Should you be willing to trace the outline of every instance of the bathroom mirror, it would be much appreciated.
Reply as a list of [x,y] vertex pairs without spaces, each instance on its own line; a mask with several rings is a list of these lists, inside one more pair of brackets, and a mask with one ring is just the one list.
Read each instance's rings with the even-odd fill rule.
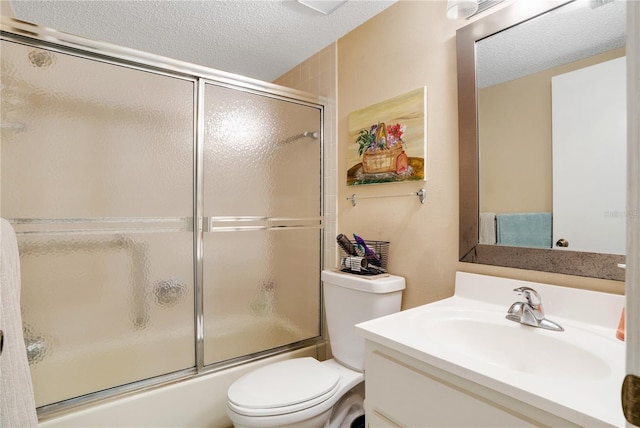
[[[487,114],[482,110],[480,87],[491,86],[484,81],[497,78],[479,67],[501,58],[488,59],[479,55],[488,55],[488,46],[496,39],[508,40],[495,56],[508,59],[499,69],[515,74],[502,80],[516,80],[527,74],[536,74],[551,67],[538,65],[533,59],[535,55],[530,50],[542,39],[547,61],[554,60],[552,45],[572,46],[573,53],[552,66],[566,68],[566,64],[587,61],[582,67],[594,64],[590,58],[596,56],[586,48],[587,38],[567,33],[567,24],[573,9],[588,8],[588,15],[601,16],[595,8],[608,12],[623,9],[622,24],[607,22],[605,26],[625,29],[624,2],[578,0],[573,2],[559,1],[517,2],[458,30],[457,37],[459,110],[460,234],[459,256],[461,261],[624,281],[624,270],[617,265],[624,263],[623,250],[615,254],[608,250],[590,249],[577,251],[572,248],[560,248],[549,238],[550,245],[539,248],[525,244],[521,246],[480,243],[480,224],[481,204],[490,197],[483,188],[481,169],[486,167],[488,160],[495,163],[494,170],[503,174],[507,166],[516,162],[500,152],[501,159],[488,159],[494,155],[481,144],[489,138],[483,129],[501,130],[511,119],[504,122],[480,123]],[[604,55],[603,62],[620,57],[624,60],[624,30],[615,46],[604,47],[597,55]],[[537,169],[546,171],[542,180],[548,183],[538,185],[548,187],[547,193],[552,195],[551,148],[546,148],[548,161]],[[548,201],[546,207],[527,206],[512,208],[510,212],[525,212],[548,211],[552,218],[552,202]],[[558,34],[546,39],[554,31],[540,24],[562,13]],[[515,33],[520,33],[523,28],[538,32],[527,37],[524,44],[508,39]],[[570,198],[577,198],[589,188],[583,185],[569,189]],[[621,208],[612,208],[608,215],[620,218],[624,224],[624,200]],[[526,196],[522,199],[529,203],[533,197],[531,191],[520,186],[515,191]],[[513,151],[525,157],[530,164],[538,163],[522,149]],[[521,73],[516,65],[520,60],[528,61],[526,73]],[[551,107],[545,114],[549,123],[546,133],[551,134]],[[522,102],[522,91],[512,93],[513,101]],[[504,182],[518,181],[513,177],[499,178]],[[522,111],[514,103],[511,111]],[[551,84],[548,80],[546,92],[551,92]],[[568,68],[561,71],[562,75],[569,75]],[[551,135],[547,135],[547,145],[551,145]],[[593,31],[595,23],[589,23],[589,29]],[[531,115],[524,120],[535,121]],[[620,167],[624,176],[625,164]],[[522,129],[522,136],[530,133]]]

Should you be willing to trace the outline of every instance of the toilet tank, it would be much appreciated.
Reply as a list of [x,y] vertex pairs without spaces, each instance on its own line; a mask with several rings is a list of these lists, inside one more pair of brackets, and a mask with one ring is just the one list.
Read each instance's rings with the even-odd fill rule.
[[400,311],[401,305],[402,291],[405,287],[405,278],[393,275],[370,277],[325,270],[322,274],[324,305],[330,343],[333,357],[342,364],[357,371],[363,371],[364,357],[364,339],[355,333],[355,325],[359,323]]

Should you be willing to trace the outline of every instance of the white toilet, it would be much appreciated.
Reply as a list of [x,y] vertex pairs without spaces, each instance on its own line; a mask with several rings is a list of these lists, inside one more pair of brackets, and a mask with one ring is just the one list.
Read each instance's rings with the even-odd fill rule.
[[364,340],[355,333],[354,324],[400,311],[402,291],[405,287],[405,278],[392,275],[374,279],[331,271],[322,271],[325,310],[333,358],[323,362],[310,358],[300,358],[282,361],[265,366],[245,375],[232,384],[228,391],[228,415],[236,428],[295,427],[313,428],[317,427],[338,428],[349,427],[355,417],[363,414],[362,396],[355,390],[363,381]]

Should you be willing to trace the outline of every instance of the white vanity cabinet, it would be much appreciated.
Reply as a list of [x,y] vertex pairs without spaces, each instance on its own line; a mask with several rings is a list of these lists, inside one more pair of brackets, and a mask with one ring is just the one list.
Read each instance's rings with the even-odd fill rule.
[[457,376],[367,339],[365,358],[366,393],[365,406],[367,426],[372,428],[384,427],[487,427],[578,426],[513,398]]

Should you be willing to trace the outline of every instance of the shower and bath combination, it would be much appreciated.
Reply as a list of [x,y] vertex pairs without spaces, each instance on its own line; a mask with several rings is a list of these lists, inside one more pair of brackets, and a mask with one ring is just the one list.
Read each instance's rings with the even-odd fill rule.
[[190,378],[266,356],[321,342],[320,272],[323,262],[323,104],[317,97],[179,62],[88,41],[80,45],[51,30],[16,21],[2,28],[2,71],[1,216],[10,220],[18,235],[21,256],[23,314],[37,405],[41,416],[81,403],[164,382]]

